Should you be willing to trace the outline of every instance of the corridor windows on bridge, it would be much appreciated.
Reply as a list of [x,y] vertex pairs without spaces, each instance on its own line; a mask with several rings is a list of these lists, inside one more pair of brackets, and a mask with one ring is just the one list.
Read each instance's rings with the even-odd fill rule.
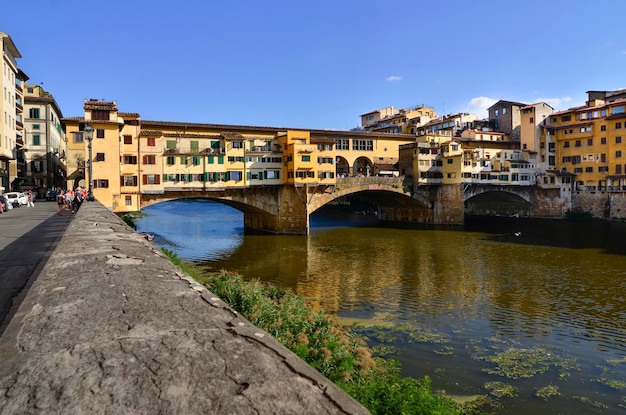
[[106,161],[105,160],[105,153],[96,153],[95,161],[102,162]]
[[197,156],[193,156],[192,159],[192,164],[195,166],[199,166],[201,163],[201,157]]
[[166,160],[167,165],[175,165],[175,157],[173,156],[168,156]]
[[132,204],[132,196],[128,195],[126,195],[125,198],[125,205],[127,206],[131,206]]
[[304,162],[310,162],[311,158],[310,159],[310,155],[302,155],[301,157],[301,161]]
[[336,142],[336,149],[339,150],[349,150],[349,139],[337,139]]
[[104,139],[105,137],[105,130],[103,129],[96,129],[96,138],[100,139]]
[[231,171],[230,174],[230,179],[234,181],[241,181],[242,179],[242,172],[240,171]]
[[128,135],[124,135],[123,138],[123,143],[126,145],[132,145],[133,139],[132,141],[132,136]]
[[150,165],[155,165],[156,163],[156,156],[154,155],[144,155],[143,158],[143,164]]
[[364,140],[354,139],[353,142],[353,150],[360,151],[373,151],[373,140]]
[[147,146],[153,147],[156,146],[156,139],[153,137],[148,137],[147,140]]

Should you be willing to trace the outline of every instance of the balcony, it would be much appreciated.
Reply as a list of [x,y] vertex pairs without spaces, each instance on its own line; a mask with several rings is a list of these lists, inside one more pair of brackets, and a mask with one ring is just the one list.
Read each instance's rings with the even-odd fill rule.
[[626,192],[626,186],[608,186],[608,191],[611,192]]
[[225,149],[223,148],[205,148],[201,153],[208,155],[224,155],[225,153]]

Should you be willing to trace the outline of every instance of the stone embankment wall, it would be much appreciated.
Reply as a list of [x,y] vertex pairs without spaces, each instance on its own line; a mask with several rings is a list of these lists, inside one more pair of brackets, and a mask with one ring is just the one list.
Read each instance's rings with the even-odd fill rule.
[[605,192],[581,190],[573,192],[572,201],[572,209],[588,212],[591,212],[592,216],[596,218],[601,218],[611,220],[626,220],[626,193],[610,192],[612,193]]
[[160,251],[123,223],[120,219],[97,202],[87,202],[76,214],[59,244],[28,293],[0,339],[0,414],[30,413],[89,414],[131,413],[228,414],[368,414],[367,410],[267,334],[254,326],[172,264]]

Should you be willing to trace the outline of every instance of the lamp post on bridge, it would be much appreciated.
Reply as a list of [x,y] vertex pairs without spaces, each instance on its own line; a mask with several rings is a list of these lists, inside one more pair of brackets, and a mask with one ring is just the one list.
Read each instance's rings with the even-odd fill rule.
[[93,128],[90,123],[85,125],[84,129],[85,139],[87,140],[88,146],[88,188],[87,201],[93,201],[94,197],[92,191],[93,186],[92,163],[92,146],[93,132]]

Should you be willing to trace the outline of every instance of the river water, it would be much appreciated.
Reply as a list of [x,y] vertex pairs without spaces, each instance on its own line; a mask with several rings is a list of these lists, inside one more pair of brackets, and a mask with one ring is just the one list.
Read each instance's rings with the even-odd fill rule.
[[501,406],[497,414],[626,414],[626,223],[616,223],[504,218],[469,218],[463,228],[414,227],[391,228],[378,227],[374,216],[355,215],[351,212],[322,210],[311,217],[310,236],[243,235],[243,214],[227,206],[206,200],[181,200],[149,206],[137,222],[137,230],[155,234],[154,244],[175,251],[182,259],[197,262],[216,272],[223,269],[289,288],[342,321],[359,323],[359,332],[368,336],[371,346],[392,346],[391,356],[401,360],[403,374],[418,378],[430,376],[434,389],[458,396],[487,395]]

